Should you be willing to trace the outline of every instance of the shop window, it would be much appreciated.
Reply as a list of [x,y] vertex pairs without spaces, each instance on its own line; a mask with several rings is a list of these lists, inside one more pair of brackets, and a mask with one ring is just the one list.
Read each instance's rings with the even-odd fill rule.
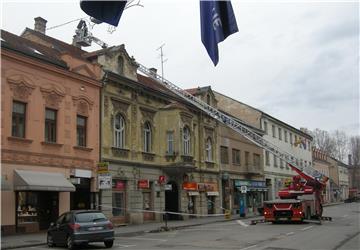
[[228,164],[229,163],[228,148],[224,146],[220,146],[220,157],[221,163],[226,164]]
[[241,165],[240,150],[236,149],[232,149],[232,163],[235,165]]
[[79,116],[78,114],[77,119],[77,146],[86,147],[86,136],[87,122],[87,118],[83,116]]
[[208,138],[206,142],[206,161],[211,162],[212,160],[212,143],[211,138]]
[[12,118],[12,136],[17,137],[25,138],[25,130],[26,110],[26,104],[21,102],[14,101],[13,103]]
[[151,143],[152,139],[151,126],[149,122],[146,122],[144,125],[144,152],[151,152]]
[[115,117],[114,122],[114,147],[119,148],[125,148],[125,121],[122,115],[121,114],[117,114]]
[[190,130],[186,125],[183,129],[183,154],[186,155],[191,155],[191,149],[190,144],[191,146],[190,142],[191,144]]
[[169,155],[172,155],[174,152],[174,135],[173,131],[168,131],[166,136],[167,138],[167,152],[165,152]]
[[56,141],[56,135],[57,131],[56,127],[57,123],[57,111],[55,110],[46,108],[45,111],[45,140],[46,142],[55,143]]

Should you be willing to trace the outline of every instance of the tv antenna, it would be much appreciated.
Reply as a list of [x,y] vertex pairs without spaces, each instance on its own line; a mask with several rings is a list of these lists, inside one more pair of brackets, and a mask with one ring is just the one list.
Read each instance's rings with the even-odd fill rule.
[[163,48],[165,44],[164,42],[159,48],[156,49],[159,50],[160,50],[160,56],[159,54],[161,61],[161,66],[162,80],[164,77],[164,73],[163,64],[169,59],[164,59]]

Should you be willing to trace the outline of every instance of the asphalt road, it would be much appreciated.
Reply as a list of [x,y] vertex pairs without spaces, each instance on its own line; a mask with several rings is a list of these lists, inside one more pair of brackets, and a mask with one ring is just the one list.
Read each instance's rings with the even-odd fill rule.
[[[349,203],[325,208],[324,216],[332,216],[334,221],[328,222],[323,222],[322,225],[314,224],[272,224],[268,223],[264,224],[250,225],[250,219],[239,220],[210,224],[166,232],[156,233],[148,233],[143,235],[131,237],[122,237],[116,238],[113,249],[127,249],[131,250],[144,249],[152,250],[155,249],[172,249],[176,250],[193,249],[223,249],[254,250],[258,249],[271,250],[277,249],[282,250],[321,249],[342,250],[347,249],[356,250],[360,249],[360,203]],[[104,244],[92,244],[87,247],[79,247],[79,249],[105,249]],[[26,249],[50,249],[47,247],[43,246],[41,247],[32,247]],[[59,246],[54,249],[64,249]]]

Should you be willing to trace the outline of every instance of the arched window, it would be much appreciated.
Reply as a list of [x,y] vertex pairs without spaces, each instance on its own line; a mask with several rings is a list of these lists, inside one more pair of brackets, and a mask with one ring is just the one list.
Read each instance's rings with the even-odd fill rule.
[[125,146],[125,121],[122,115],[121,114],[117,114],[115,117],[114,122],[114,147],[119,148],[124,148]]
[[144,152],[151,152],[151,127],[149,122],[146,122],[144,125]]
[[124,60],[122,56],[119,56],[118,59],[118,73],[121,75],[123,75],[124,69]]
[[212,143],[211,138],[208,138],[206,141],[206,148],[205,146],[206,154],[206,161],[211,162],[212,160]]
[[183,154],[186,155],[190,155],[191,150],[190,145],[191,145],[190,141],[191,142],[190,134],[190,130],[187,126],[183,128]]

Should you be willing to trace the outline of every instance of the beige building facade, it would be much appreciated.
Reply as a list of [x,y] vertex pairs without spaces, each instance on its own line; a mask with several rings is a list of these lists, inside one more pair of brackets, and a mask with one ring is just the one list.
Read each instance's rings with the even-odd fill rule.
[[[43,46],[2,30],[1,55],[1,102],[2,109],[1,122],[1,173],[2,177],[1,204],[1,214],[2,232],[7,235],[16,232],[34,232],[48,228],[49,224],[56,219],[59,214],[70,209],[79,207],[90,208],[94,202],[96,190],[96,165],[98,161],[99,141],[99,99],[100,89],[99,76],[100,68],[90,63],[59,54],[56,50]],[[89,75],[85,69],[94,73]]]

